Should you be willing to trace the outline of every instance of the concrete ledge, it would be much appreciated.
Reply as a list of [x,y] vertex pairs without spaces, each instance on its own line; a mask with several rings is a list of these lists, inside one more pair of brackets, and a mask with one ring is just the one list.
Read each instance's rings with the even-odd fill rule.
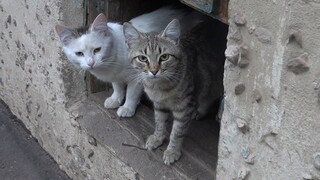
[[[113,110],[106,110],[103,106],[103,102],[108,93],[102,92],[93,95],[77,109],[72,113],[76,115],[80,128],[87,132],[89,136],[89,140],[93,145],[90,159],[105,159],[103,155],[95,153],[96,148],[103,148],[110,152],[115,157],[119,158],[127,166],[132,168],[133,172],[129,172],[136,178],[149,179],[215,179],[215,168],[217,160],[217,149],[219,128],[214,121],[209,121],[193,122],[189,135],[185,140],[183,154],[182,158],[172,166],[167,166],[163,164],[162,158],[163,152],[166,148],[167,142],[156,150],[152,152],[142,149],[146,139],[153,131],[153,111],[146,106],[140,105],[135,117],[119,119]],[[92,165],[97,167],[98,163],[92,160]],[[122,144],[133,145],[132,147],[127,146]],[[119,173],[125,173],[119,169]],[[106,166],[104,163],[102,166]]]

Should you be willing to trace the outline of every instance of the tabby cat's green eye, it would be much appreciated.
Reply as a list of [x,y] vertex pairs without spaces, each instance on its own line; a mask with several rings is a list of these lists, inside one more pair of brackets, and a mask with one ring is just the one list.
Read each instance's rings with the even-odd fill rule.
[[160,57],[160,61],[165,61],[169,59],[170,55],[168,54],[162,54]]
[[147,62],[148,60],[146,56],[140,55],[139,57],[138,55],[138,60],[142,62]]

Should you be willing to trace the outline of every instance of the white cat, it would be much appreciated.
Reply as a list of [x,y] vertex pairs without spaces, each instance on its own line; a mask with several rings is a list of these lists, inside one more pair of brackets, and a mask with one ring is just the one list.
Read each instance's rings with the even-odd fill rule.
[[[128,49],[125,42],[125,38],[123,34],[123,26],[117,23],[107,22],[106,18],[103,14],[99,14],[89,28],[82,27],[74,29],[61,25],[56,25],[55,29],[63,45],[64,52],[69,60],[77,67],[88,71],[99,79],[105,82],[111,82],[114,90],[112,95],[105,100],[104,105],[108,109],[118,108],[117,113],[119,117],[130,117],[134,115],[142,93],[143,89],[142,85],[137,82],[134,75],[135,71],[133,71],[128,58]],[[203,15],[194,11],[188,10],[181,8],[177,9],[172,7],[165,7],[135,18],[130,21],[139,31],[147,33],[152,32],[159,32],[164,29],[169,22],[173,19],[180,19],[182,26],[182,31],[187,31],[202,21]],[[126,96],[126,99],[123,105],[122,104]]]

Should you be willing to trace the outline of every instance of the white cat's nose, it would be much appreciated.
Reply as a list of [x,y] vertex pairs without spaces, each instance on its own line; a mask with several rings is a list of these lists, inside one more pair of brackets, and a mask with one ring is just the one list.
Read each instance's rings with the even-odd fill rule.
[[88,64],[89,67],[93,68],[93,67],[95,63],[95,61],[91,59],[90,59],[87,64]]

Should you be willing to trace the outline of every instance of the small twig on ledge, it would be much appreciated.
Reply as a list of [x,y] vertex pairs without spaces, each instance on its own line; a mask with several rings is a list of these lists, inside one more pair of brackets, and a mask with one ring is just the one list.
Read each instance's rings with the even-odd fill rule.
[[146,151],[147,149],[143,147],[139,147],[139,146],[125,143],[122,143],[123,146],[131,147],[138,148],[138,149]]

